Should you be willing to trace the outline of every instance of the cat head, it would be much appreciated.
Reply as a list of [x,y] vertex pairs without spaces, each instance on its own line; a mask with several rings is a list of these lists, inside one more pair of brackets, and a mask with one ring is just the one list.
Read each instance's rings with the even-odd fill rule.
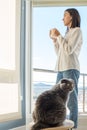
[[61,79],[59,83],[60,84],[60,88],[66,91],[72,91],[74,87],[74,80],[72,79],[67,79],[63,78],[65,79]]

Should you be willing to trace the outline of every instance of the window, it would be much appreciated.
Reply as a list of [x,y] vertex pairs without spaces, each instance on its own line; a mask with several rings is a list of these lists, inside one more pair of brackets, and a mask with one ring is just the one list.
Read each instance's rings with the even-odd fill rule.
[[[32,10],[33,13],[32,22],[33,37],[32,39],[33,49],[33,69],[34,67],[33,76],[33,101],[34,103],[36,99],[39,94],[45,90],[50,88],[53,85],[51,84],[55,84],[56,76],[55,71],[53,74],[52,70],[54,70],[56,58],[53,47],[52,42],[49,37],[49,31],[50,29],[55,27],[59,29],[62,35],[64,35],[66,30],[66,26],[65,28],[62,21],[64,10],[70,7],[70,6],[52,7],[48,6],[49,7],[38,7],[37,3],[35,8],[34,6]],[[86,51],[87,46],[86,45],[87,40],[86,39],[87,29],[85,25],[87,24],[86,21],[87,17],[85,13],[83,12],[87,12],[87,6],[75,6],[73,7],[77,8],[80,13],[81,17],[81,27],[83,35],[83,44],[81,53],[79,59],[80,60],[81,72],[82,73],[79,82],[79,112],[82,113],[87,113],[86,95],[87,91],[86,93],[87,86],[86,83],[87,71],[86,67],[87,65],[87,61],[84,60],[84,55],[86,55],[87,51]],[[85,75],[85,76],[84,80],[83,79],[84,73]],[[38,3],[41,4],[43,3]],[[49,72],[50,70],[50,74]],[[84,81],[85,80],[85,83]]]
[[[38,14],[36,10],[34,13],[34,9],[38,10],[38,7],[40,11],[44,8],[57,7],[62,7],[64,6],[65,8],[70,6],[79,7],[86,7],[87,5],[87,0],[82,0],[84,1],[78,0],[79,1],[73,0],[53,0],[46,1],[42,0],[26,0],[26,57],[25,63],[26,61],[26,71],[25,69],[26,75],[26,80],[25,78],[26,86],[26,123],[28,127],[29,125],[30,120],[31,122],[31,113],[33,109],[34,105],[35,98],[36,95],[37,97],[34,84],[39,85],[36,83],[40,83],[40,81],[44,81],[41,83],[46,83],[47,84],[49,85],[48,79],[50,80],[52,78],[55,83],[56,72],[55,74],[52,69],[50,72],[49,69],[50,68],[54,69],[55,63],[55,59],[52,60],[51,65],[49,62],[49,65],[48,66],[44,65],[48,63],[42,61],[46,59],[44,59],[42,53],[39,53],[39,50],[43,52],[46,54],[46,53],[45,49],[47,49],[49,49],[49,47],[48,46],[50,46],[51,51],[52,55],[49,57],[53,56],[55,57],[54,51],[52,45],[52,44],[47,43],[47,47],[46,45],[47,48],[43,48],[44,44],[42,46],[42,43],[37,41],[37,39],[41,40],[40,35],[41,35],[40,28],[43,28],[44,23],[46,23],[48,17],[44,17],[42,23],[38,20],[40,20],[40,15],[38,18]],[[81,75],[80,83],[79,84],[81,83],[82,86],[83,77],[87,70],[86,67],[86,63],[85,65],[85,69],[83,68],[85,72]],[[87,116],[84,116],[84,113],[82,118],[82,114],[81,116],[81,127],[84,126],[84,122],[83,118],[85,118],[87,119]],[[45,32],[42,38],[42,42],[45,36],[49,39],[48,34],[48,32],[46,32],[46,35]],[[37,54],[42,55],[41,59],[43,59],[40,63],[40,61]],[[35,35],[39,35],[38,36],[36,40],[36,41],[34,40],[35,36]],[[84,57],[80,56],[82,61],[84,61]],[[60,20],[58,18],[58,13],[57,11],[57,16],[56,20]],[[37,27],[39,24],[42,24],[42,26],[37,28]],[[86,31],[87,29],[85,29],[84,36],[87,34]],[[49,58],[48,57],[48,52],[46,56],[45,54],[45,58]],[[44,88],[43,84],[42,85],[44,90],[47,89],[48,89],[49,86],[47,88]],[[36,11],[37,15],[35,19],[35,14],[34,14]],[[51,15],[53,16],[55,13],[52,12]],[[43,49],[42,49],[38,48],[41,46],[41,44]],[[80,110],[80,113],[82,108],[82,112],[83,112],[83,108],[82,107]],[[56,21],[52,19],[50,20],[54,21],[52,23]],[[60,21],[57,21],[57,28],[58,26],[58,22]],[[84,55],[86,55],[86,52],[85,51],[82,52],[85,52]],[[54,84],[53,83],[52,81],[50,85]],[[87,93],[85,90],[86,94],[84,95],[87,95]],[[42,12],[39,12],[39,14],[42,13]],[[84,24],[85,28],[86,27],[85,25],[87,24]],[[83,17],[82,15],[82,19],[83,21]],[[36,30],[38,31],[34,31],[34,29]],[[83,47],[85,50],[87,49]],[[35,54],[36,52],[36,56],[35,58]],[[81,105],[83,106],[83,102]],[[50,62],[49,59],[47,60]],[[37,48],[34,47],[38,46],[37,47]],[[44,12],[47,13],[49,12]],[[44,16],[43,13],[42,15]],[[36,20],[35,22],[33,21]],[[86,38],[85,41],[86,43]],[[32,70],[33,67],[33,72]],[[84,85],[87,86],[86,84]],[[83,87],[82,90],[83,92]],[[87,112],[87,109],[85,109],[86,110]],[[36,21],[36,25],[35,23]],[[86,45],[85,43],[84,45]],[[44,49],[44,51],[42,50]],[[49,55],[51,54],[49,53]],[[42,67],[43,65],[43,69]],[[84,82],[86,83],[86,81]],[[26,128],[28,129],[30,128]],[[61,13],[60,14],[61,16]],[[42,19],[42,16],[41,17]],[[85,78],[86,80],[86,77]]]
[[17,119],[21,118],[21,105],[20,92],[21,94],[20,87],[20,18],[20,0],[3,0],[5,1],[0,1],[0,122],[3,122],[15,119]]
[[[0,107],[0,130],[7,130],[23,125],[25,125],[25,111],[26,113],[25,106],[25,0],[4,0],[4,3],[2,0],[0,3],[0,18],[1,18],[0,22],[0,26],[3,30],[1,31],[0,29],[0,33],[2,37],[0,37],[0,40],[3,40],[3,42],[0,42],[0,51],[3,49],[3,50],[0,54],[0,58],[4,58],[1,60],[3,61],[2,63],[0,59]],[[1,55],[2,52],[2,57]]]
[[[63,7],[33,7],[33,19],[32,24],[33,22],[33,40],[32,38],[33,46],[33,68],[37,68],[50,69],[54,70],[55,65],[56,57],[51,39],[49,37],[49,30],[54,27],[59,29],[61,34],[64,35],[66,30],[66,28],[63,23],[62,19],[63,17],[63,13],[65,9],[70,8],[65,6]],[[86,45],[87,39],[86,41],[87,28],[85,27],[86,23],[87,16],[83,13],[87,11],[87,6],[82,6],[80,7],[76,7],[80,13],[81,17],[81,27],[83,35],[83,44],[80,56],[79,58],[80,62],[81,69],[81,73],[87,73],[87,68],[86,70],[87,62],[87,61],[84,60],[84,54],[85,56],[87,52],[86,51],[87,46]]]

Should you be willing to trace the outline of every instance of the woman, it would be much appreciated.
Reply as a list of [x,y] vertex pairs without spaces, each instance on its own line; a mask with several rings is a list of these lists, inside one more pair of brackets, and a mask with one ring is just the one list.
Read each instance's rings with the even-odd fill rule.
[[55,51],[57,55],[56,70],[58,71],[56,83],[59,82],[60,79],[65,78],[69,78],[73,79],[75,83],[75,87],[74,91],[70,94],[70,97],[68,103],[68,107],[70,111],[69,119],[73,121],[74,121],[74,128],[77,128],[78,124],[78,97],[77,99],[78,93],[78,81],[80,74],[80,67],[78,57],[81,49],[82,43],[82,33],[80,27],[80,16],[77,10],[73,8],[70,8],[66,10],[65,9],[63,21],[65,26],[67,27],[67,30],[65,35],[64,38],[56,28],[50,30],[50,38],[53,40]]

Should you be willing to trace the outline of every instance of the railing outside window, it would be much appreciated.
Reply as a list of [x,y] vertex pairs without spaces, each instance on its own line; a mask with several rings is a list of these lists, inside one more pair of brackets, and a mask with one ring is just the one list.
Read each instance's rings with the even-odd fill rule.
[[[51,85],[54,85],[56,81],[56,78],[57,72],[52,70],[40,69],[34,68],[33,71],[33,107],[38,95],[43,92],[43,91],[48,90],[53,86]],[[87,74],[83,74],[81,73],[80,75],[78,87],[78,104],[79,108],[77,109],[79,109],[79,113],[82,113],[87,114],[87,79],[86,81],[87,77]]]

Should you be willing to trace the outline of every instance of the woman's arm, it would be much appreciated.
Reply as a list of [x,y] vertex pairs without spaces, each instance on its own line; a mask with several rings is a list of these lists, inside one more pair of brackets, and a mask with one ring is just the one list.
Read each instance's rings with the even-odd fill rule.
[[65,53],[67,53],[67,55],[69,55],[73,53],[77,47],[81,46],[82,42],[82,33],[80,29],[81,28],[75,28],[73,29],[72,29],[68,38],[68,40],[67,40],[60,35],[60,37],[59,35],[57,39],[59,46],[61,46],[62,47]]

